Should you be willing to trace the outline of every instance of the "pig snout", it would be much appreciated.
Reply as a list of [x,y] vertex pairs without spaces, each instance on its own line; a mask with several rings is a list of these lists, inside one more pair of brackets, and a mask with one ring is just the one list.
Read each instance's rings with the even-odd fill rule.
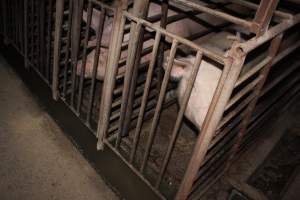
[[[202,59],[200,66],[188,103],[184,115],[188,119],[200,130],[202,126],[212,100],[215,91],[222,72],[219,68],[203,60]],[[172,67],[170,75],[172,79],[178,81],[178,86],[176,90],[177,99],[180,107],[182,105],[188,82],[191,76],[192,68],[193,64],[195,60],[195,57],[191,56],[186,58],[176,59]]]

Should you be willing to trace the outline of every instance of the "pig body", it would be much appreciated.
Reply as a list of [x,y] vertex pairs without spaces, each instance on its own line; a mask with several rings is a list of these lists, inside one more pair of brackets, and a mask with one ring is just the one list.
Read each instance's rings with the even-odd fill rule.
[[[222,72],[223,71],[212,64],[202,59],[198,73],[196,77],[186,109],[184,115],[199,129],[201,129],[203,123],[207,113],[215,91]],[[191,56],[181,59],[184,62],[186,62],[186,66],[174,65],[171,71],[171,77],[176,80],[179,80],[178,86],[175,93],[180,106],[182,105],[186,90],[188,82],[192,74],[192,67],[195,60],[195,56]]]

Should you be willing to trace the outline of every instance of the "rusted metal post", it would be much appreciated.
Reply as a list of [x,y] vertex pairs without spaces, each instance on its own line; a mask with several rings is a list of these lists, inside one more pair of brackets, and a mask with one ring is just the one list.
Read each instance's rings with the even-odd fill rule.
[[110,41],[107,65],[105,70],[105,74],[103,87],[102,96],[100,104],[100,115],[97,130],[97,136],[98,138],[97,149],[101,151],[104,147],[104,142],[109,124],[109,120],[111,109],[113,95],[113,91],[115,86],[115,78],[117,74],[119,57],[120,57],[122,42],[123,38],[125,21],[125,17],[123,17],[123,11],[127,9],[128,4],[127,0],[119,1],[116,9],[114,18],[112,35]]
[[[141,24],[137,24],[133,22],[131,24],[130,36],[128,48],[128,53],[126,65],[125,77],[124,84],[124,88],[122,96],[122,100],[120,117],[119,126],[119,134],[117,138],[116,145],[118,148],[122,136],[125,135],[129,127],[132,109],[132,106],[134,98],[134,89],[135,81],[137,74],[139,58],[140,57],[139,52],[141,51],[143,38],[143,30]],[[135,1],[133,9],[133,15],[140,18],[145,18],[147,14],[149,4],[149,0],[141,0],[139,1]]]
[[53,69],[52,88],[52,93],[53,99],[58,100],[59,93],[58,89],[58,85],[59,65],[60,58],[61,42],[62,25],[63,21],[64,3],[64,1],[62,0],[57,0],[56,3],[56,7],[55,26],[54,47],[54,54]]
[[212,101],[205,119],[200,135],[197,140],[188,166],[183,179],[180,186],[175,198],[176,200],[180,200],[187,199],[193,185],[194,180],[203,161],[207,152],[210,143],[215,133],[215,131],[221,119],[225,109],[228,101],[231,95],[242,68],[245,58],[244,54],[240,48],[232,48],[229,54],[229,56],[225,61],[225,65],[219,82]]
[[75,94],[76,86],[76,74],[78,58],[78,53],[80,48],[81,38],[81,26],[82,20],[83,6],[84,0],[73,0],[73,7],[72,18],[74,23],[72,23],[71,38],[71,60],[72,74],[71,89],[72,87],[71,96],[71,107],[75,108],[74,107]]
[[[166,37],[162,37],[161,40],[158,52],[157,65],[156,72],[157,70],[157,81],[158,79],[157,87],[158,93],[159,93],[162,82],[163,76],[163,70],[162,65],[163,67],[164,54],[165,44],[164,46],[165,38]],[[168,0],[163,0],[162,3],[161,10],[162,14],[161,18],[160,27],[164,28],[165,29],[167,25],[168,21]]]
[[259,82],[253,92],[254,97],[252,101],[249,104],[246,110],[244,118],[242,121],[241,125],[241,129],[238,134],[237,136],[237,140],[234,146],[233,146],[230,158],[228,160],[226,168],[228,168],[230,165],[240,146],[244,136],[247,130],[248,125],[251,119],[252,114],[255,108],[255,106],[259,98],[265,82],[268,76],[270,70],[273,64],[273,62],[279,49],[283,36],[283,34],[279,34],[279,35],[275,37],[272,41],[268,51],[268,55],[271,59],[270,60],[262,70],[260,71],[259,76],[261,78]]
[[257,10],[254,20],[255,23],[259,24],[260,30],[259,28],[259,32],[256,33],[259,35],[260,35],[266,31],[266,29],[268,29],[269,24],[278,4],[279,0],[261,0],[260,4]]

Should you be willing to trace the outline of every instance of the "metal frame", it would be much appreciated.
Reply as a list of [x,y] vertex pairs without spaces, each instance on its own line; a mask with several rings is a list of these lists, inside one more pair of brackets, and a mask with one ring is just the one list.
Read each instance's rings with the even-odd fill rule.
[[[245,19],[223,11],[221,5],[212,4],[204,5],[185,0],[163,0],[162,5],[162,14],[146,19],[149,0],[134,1],[133,12],[128,12],[128,1],[120,0],[115,7],[108,6],[100,1],[90,0],[86,6],[84,0],[73,0],[57,1],[54,9],[53,5],[54,1],[50,0],[46,3],[34,0],[26,0],[21,4],[19,0],[9,1],[5,0],[0,3],[2,12],[0,14],[2,18],[0,31],[6,41],[12,44],[25,58],[25,66],[36,71],[52,88],[53,99],[61,98],[70,108],[98,137],[97,149],[102,149],[106,146],[110,148],[161,198],[166,198],[160,189],[179,133],[184,114],[202,59],[207,57],[223,66],[222,74],[189,162],[174,199],[199,198],[226,170],[248,142],[257,135],[248,133],[264,119],[269,106],[260,108],[260,99],[271,91],[298,70],[300,63],[296,62],[288,70],[266,85],[267,77],[274,65],[299,48],[300,43],[298,42],[278,53],[285,31],[300,23],[300,15],[276,10],[279,0],[262,0],[258,5],[242,0],[228,2],[241,5],[255,11],[254,19]],[[196,51],[196,60],[193,64],[193,72],[188,84],[183,104],[180,109],[161,165],[154,181],[149,179],[146,174],[151,150],[153,145],[161,112],[165,106],[164,98],[169,87],[170,72],[177,52],[182,44]],[[204,13],[221,18],[231,24],[236,24],[257,35],[246,42],[234,42],[227,56],[220,55],[165,30],[167,23],[200,13]],[[102,12],[100,19],[99,34],[97,38],[96,55],[100,54],[101,39],[105,20],[105,12],[109,10],[114,13],[113,27],[108,54],[105,76],[99,94],[95,95],[97,84],[96,79],[98,56],[95,56],[91,81],[84,79],[88,51],[87,47],[90,36],[90,28],[92,12],[95,7],[100,8]],[[137,155],[143,122],[147,119],[153,119],[141,161],[137,164]],[[299,77],[289,81],[279,94],[267,102],[271,105],[280,97],[290,96],[299,91]],[[248,55],[262,45],[269,45],[264,58],[260,58],[257,64],[245,63]],[[166,13],[172,3],[189,8],[190,10],[169,18]],[[164,51],[169,48],[165,36],[172,39],[168,63],[165,73],[159,67],[163,62]],[[142,44],[147,36],[148,29],[152,29],[153,46],[145,51]],[[151,60],[144,66],[140,66],[141,56],[152,51]],[[83,65],[80,75],[76,75],[76,65],[81,58]],[[125,142],[131,147],[129,155],[125,156],[122,149]],[[88,96],[86,112],[82,113],[83,101],[87,90]],[[135,128],[132,144],[127,142],[126,136]],[[83,26],[82,13],[87,5],[87,22]],[[99,116],[95,125],[91,125],[93,112],[97,112]],[[128,47],[128,54],[125,60],[120,60],[120,54]],[[144,67],[146,76],[140,82],[139,69]],[[148,96],[157,98],[148,109]],[[22,11],[24,17],[14,18],[14,12]],[[123,43],[124,34],[130,34],[129,43]],[[277,19],[275,25],[269,26],[273,15]],[[55,33],[53,48],[51,35],[54,29]],[[53,27],[52,17],[55,11],[55,26]],[[249,64],[252,68],[244,73],[243,71]],[[139,91],[139,102],[134,98]],[[153,24],[157,21],[161,21],[160,26]],[[125,73],[120,73],[121,68],[125,69]],[[209,34],[210,29],[201,35]],[[93,105],[98,102],[99,108]],[[87,81],[89,88],[85,89]],[[119,98],[113,98],[117,93]],[[152,81],[154,76],[157,82]],[[291,88],[292,93],[287,92]]]
[[[137,144],[139,140],[139,134],[145,111],[147,97],[149,94],[150,80],[153,75],[154,63],[160,39],[163,35],[167,35],[173,39],[169,67],[174,57],[178,42],[186,44],[198,51],[197,58],[200,63],[202,54],[209,57],[218,62],[225,64],[222,75],[205,121],[186,172],[176,196],[176,199],[186,199],[197,187],[194,182],[195,178],[199,176],[199,169],[203,164],[207,162],[207,153],[213,146],[214,139],[216,136],[216,130],[238,115],[242,109],[244,114],[239,117],[244,120],[239,120],[240,134],[234,136],[236,142],[229,147],[230,151],[229,156],[224,157],[228,167],[240,145],[240,140],[245,132],[250,119],[262,88],[270,68],[278,57],[275,57],[278,47],[280,43],[281,33],[299,22],[299,15],[293,16],[290,14],[275,10],[278,1],[262,1],[260,5],[250,4],[245,4],[250,8],[258,10],[255,19],[249,23],[244,20],[238,20],[223,13],[213,11],[186,1],[175,0],[171,2],[183,4],[197,10],[223,18],[229,21],[249,28],[249,30],[257,34],[257,37],[243,43],[235,43],[230,52],[229,56],[225,58],[220,55],[211,52],[201,47],[168,32],[143,19],[145,17],[139,12],[135,15],[124,11],[124,16],[121,25],[124,25],[125,21],[124,17],[133,23],[131,31],[129,46],[129,54],[127,61],[123,94],[120,125],[116,137],[107,134],[108,129],[111,104],[111,98],[113,86],[113,74],[110,78],[112,84],[105,94],[108,98],[102,101],[101,105],[103,109],[107,109],[103,118],[100,118],[98,129],[98,149],[102,149],[105,145],[109,147],[124,160],[125,163],[153,189],[156,194],[163,198],[159,190],[160,183],[167,167],[178,132],[178,128],[183,117],[184,109],[180,110],[176,123],[162,167],[156,182],[152,183],[145,177],[144,172],[149,154],[155,135],[155,130],[163,102],[163,98],[165,94],[168,80],[167,76],[163,79],[159,97],[148,142],[146,146],[146,151],[142,165],[138,169],[134,164],[134,158]],[[153,54],[151,59],[145,84],[146,89],[141,101],[142,102],[137,122],[137,126],[133,143],[133,148],[128,160],[121,152],[120,144],[123,137],[129,130],[128,126],[124,128],[124,119],[130,119],[131,114],[126,113],[127,112],[128,103],[132,104],[130,91],[136,87],[130,82],[136,78],[133,72],[136,67],[134,63],[136,63],[134,55],[140,51],[138,46],[139,42],[139,38],[143,33],[143,27],[154,29],[156,34],[153,46]],[[247,54],[254,50],[259,46],[268,42],[269,40],[273,40],[270,50],[271,54],[263,60],[251,70],[240,78],[240,76]],[[262,73],[259,77],[234,96],[232,96],[232,92],[255,74]],[[223,116],[225,111],[245,97],[250,92],[253,94],[244,101],[228,116]],[[282,17],[282,22],[273,27],[268,28],[273,11],[277,17]],[[218,174],[216,177],[212,176],[207,183],[217,179],[225,170],[218,170]],[[120,45],[115,47],[121,48],[121,32],[117,40]],[[262,15],[262,10],[269,10],[266,15]],[[197,72],[197,64],[195,64],[195,72]],[[115,146],[111,143],[115,140]],[[189,86],[193,85],[192,80]],[[231,129],[224,129],[228,132]],[[144,5],[148,5],[146,0]],[[239,1],[244,5],[245,2]],[[114,64],[108,66],[114,67]],[[115,59],[115,66],[117,62]]]

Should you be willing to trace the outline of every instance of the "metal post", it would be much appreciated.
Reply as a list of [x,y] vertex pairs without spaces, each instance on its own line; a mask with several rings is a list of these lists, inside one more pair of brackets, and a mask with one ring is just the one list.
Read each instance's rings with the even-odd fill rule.
[[119,2],[115,11],[114,21],[112,34],[110,42],[107,65],[106,67],[103,87],[102,96],[100,104],[100,115],[97,130],[97,135],[98,139],[97,148],[99,150],[104,148],[104,141],[108,127],[109,123],[109,118],[111,110],[113,92],[115,85],[115,78],[117,74],[118,66],[118,61],[120,56],[124,30],[125,21],[125,17],[123,17],[123,10],[126,10],[128,4],[127,0],[123,0]]
[[[135,78],[136,78],[139,58],[140,57],[139,53],[142,47],[143,36],[142,25],[138,23],[138,24],[132,22],[131,25],[130,36],[128,48],[128,55],[126,65],[125,77],[124,84],[124,88],[122,96],[122,100],[120,117],[119,126],[119,134],[117,138],[116,146],[118,146],[121,140],[121,137],[126,134],[129,126],[131,116],[132,108],[132,104],[134,92]],[[149,0],[142,0],[134,2],[133,13],[136,16],[140,18],[145,18],[147,14],[149,4]]]
[[227,168],[229,167],[241,144],[243,138],[247,130],[248,126],[249,123],[256,104],[259,98],[265,82],[266,80],[272,65],[280,46],[283,36],[283,34],[279,34],[279,35],[275,37],[272,41],[268,51],[268,55],[271,59],[270,60],[266,65],[260,72],[259,75],[261,78],[259,82],[253,92],[254,97],[252,101],[249,104],[246,110],[244,118],[241,123],[241,129],[238,134],[237,136],[237,140],[233,147],[232,148],[231,156],[228,160],[226,167]]
[[188,166],[181,184],[175,198],[176,200],[180,200],[187,199],[193,185],[194,180],[203,161],[207,152],[210,143],[215,133],[215,131],[222,117],[224,111],[232,93],[235,84],[238,78],[242,68],[245,58],[245,56],[240,48],[233,48],[230,52],[228,57],[225,61],[225,65],[219,82],[212,101],[205,119],[200,135],[197,140]]
[[261,0],[260,4],[256,13],[254,21],[255,23],[259,24],[260,29],[259,30],[256,34],[260,35],[264,33],[268,27],[275,10],[279,2],[279,0]]
[[53,99],[58,100],[59,93],[58,88],[58,84],[59,64],[60,57],[61,43],[62,24],[63,20],[64,5],[64,1],[62,0],[57,0],[56,3],[56,7],[55,26],[54,53],[53,70],[52,89],[52,93]]

